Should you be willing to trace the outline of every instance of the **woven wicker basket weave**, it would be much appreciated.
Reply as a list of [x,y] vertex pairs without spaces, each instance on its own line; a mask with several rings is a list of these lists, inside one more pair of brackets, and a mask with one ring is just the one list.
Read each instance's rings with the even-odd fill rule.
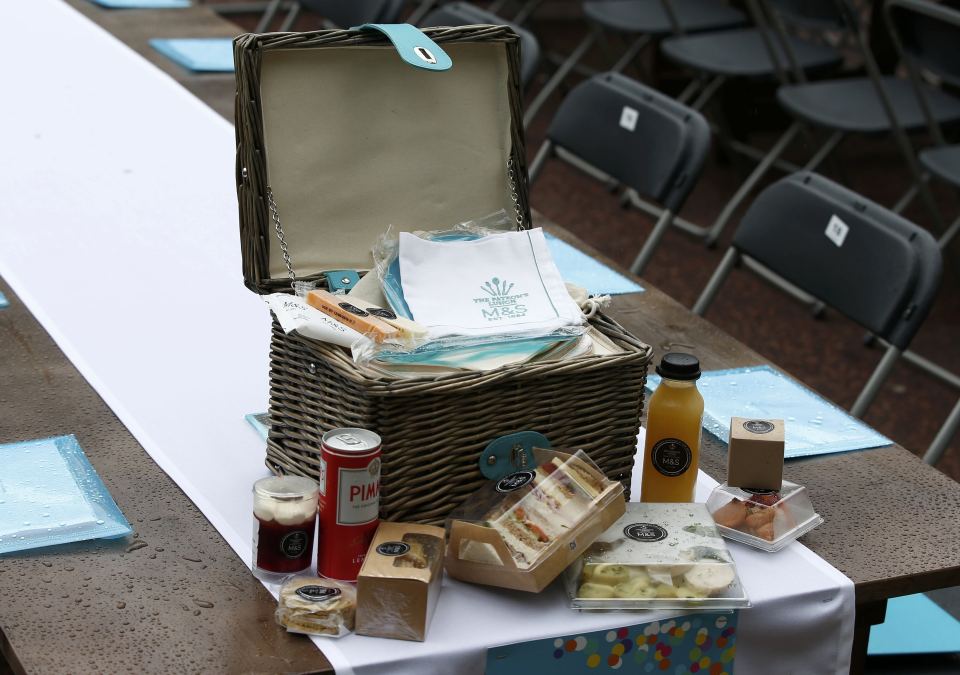
[[382,519],[438,523],[485,481],[477,465],[481,452],[491,440],[514,431],[537,430],[557,448],[583,448],[608,477],[622,481],[629,494],[630,478],[651,348],[625,332],[619,325],[601,315],[591,323],[625,349],[624,354],[504,367],[493,371],[410,379],[386,379],[371,371],[358,368],[345,350],[293,334],[286,335],[274,321],[270,360],[270,429],[266,464],[275,472],[319,477],[318,451],[323,433],[335,427],[361,427],[380,433],[383,441],[380,505]]
[[[620,354],[505,367],[484,373],[475,372],[396,379],[356,365],[347,350],[282,331],[274,320],[270,359],[270,426],[266,464],[273,472],[319,477],[320,437],[331,428],[354,426],[376,431],[383,439],[380,516],[388,520],[438,523],[484,481],[478,463],[482,450],[497,436],[532,429],[545,435],[556,448],[583,448],[606,474],[629,485],[647,370],[652,350],[601,313],[590,322],[624,349]],[[389,44],[380,34],[340,31],[238,36],[234,47],[237,72],[237,179],[244,278],[248,287],[259,293],[290,291],[290,279],[270,276],[271,228],[260,85],[260,66],[264,50],[379,45]],[[519,73],[519,45],[514,33],[502,25],[424,29],[437,44],[456,42],[499,42],[506,46],[512,145],[509,150],[516,188],[514,198],[519,226],[530,226]],[[300,278],[321,280],[320,274]]]

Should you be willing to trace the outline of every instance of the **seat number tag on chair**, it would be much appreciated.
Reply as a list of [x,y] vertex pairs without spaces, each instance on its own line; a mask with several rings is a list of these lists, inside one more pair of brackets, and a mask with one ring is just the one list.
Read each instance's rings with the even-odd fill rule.
[[849,226],[836,215],[832,215],[825,231],[825,235],[838,247],[842,247],[849,230]]
[[638,111],[632,107],[624,106],[621,115],[619,125],[623,128],[631,132],[635,131],[638,119]]

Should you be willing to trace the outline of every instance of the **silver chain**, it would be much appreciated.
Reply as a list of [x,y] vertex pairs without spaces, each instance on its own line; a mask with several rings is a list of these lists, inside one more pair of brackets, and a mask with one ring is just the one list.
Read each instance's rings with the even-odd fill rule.
[[508,178],[515,215],[518,230],[524,229],[523,224],[523,216],[520,207],[516,181],[513,164],[513,158],[511,155],[508,160],[507,169],[508,167]]
[[283,260],[287,268],[291,286],[295,288],[296,276],[292,264],[279,216],[278,208],[272,193],[272,189],[268,187],[267,192],[268,205],[270,210],[281,249]]

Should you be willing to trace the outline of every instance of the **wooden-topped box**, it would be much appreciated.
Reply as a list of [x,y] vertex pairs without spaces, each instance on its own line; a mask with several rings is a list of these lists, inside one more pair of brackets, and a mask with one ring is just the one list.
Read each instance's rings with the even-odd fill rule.
[[[395,47],[378,28],[238,36],[234,44],[237,84],[237,179],[243,271],[246,285],[256,293],[291,292],[292,280],[320,280],[328,270],[370,270],[374,242],[390,225],[400,231],[439,229],[505,209],[520,229],[531,226],[522,120],[518,37],[505,25],[423,29],[426,39]],[[275,319],[271,351],[268,465],[272,471],[318,477],[321,435],[335,427],[361,427],[377,432],[383,440],[380,504],[382,519],[438,523],[484,480],[479,464],[480,454],[493,438],[526,429],[543,433],[554,445],[583,447],[606,474],[629,485],[650,349],[600,312],[590,322],[621,349],[614,354],[439,375],[395,378],[354,363],[349,350],[283,331]],[[453,66],[445,70],[410,65],[417,60],[442,62],[447,55]]]

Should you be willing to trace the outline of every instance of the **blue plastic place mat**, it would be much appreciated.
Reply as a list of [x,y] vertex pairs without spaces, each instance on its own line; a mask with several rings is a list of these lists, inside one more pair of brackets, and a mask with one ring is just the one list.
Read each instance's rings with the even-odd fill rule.
[[153,39],[149,41],[152,47],[178,64],[194,72],[233,72],[234,68],[232,38],[182,38],[180,39]]
[[[724,442],[728,442],[730,417],[784,419],[786,438],[785,458],[792,458],[858,450],[891,445],[892,441],[784,374],[768,366],[753,367],[704,372],[697,385],[705,401],[703,428]],[[660,381],[658,376],[650,375],[646,387],[652,391]]]
[[30,441],[0,445],[0,554],[90,539],[123,537],[131,533],[132,529],[89,462],[75,437],[70,435]]
[[556,264],[564,280],[578,285],[584,288],[592,295],[613,295],[639,292],[643,292],[644,288],[630,279],[598,261],[575,247],[549,233],[545,233],[547,242]]
[[960,652],[960,622],[924,594],[909,595],[888,600],[885,622],[872,626],[868,646],[868,654],[875,655],[949,653]]
[[9,306],[9,302],[5,295],[1,292],[0,293],[0,309],[3,309]]
[[263,440],[267,440],[269,429],[269,418],[268,413],[264,412],[262,413],[253,413],[245,415],[245,419],[256,432],[261,436]]
[[190,0],[91,0],[94,4],[111,9],[155,9],[180,8],[189,7],[191,4]]

